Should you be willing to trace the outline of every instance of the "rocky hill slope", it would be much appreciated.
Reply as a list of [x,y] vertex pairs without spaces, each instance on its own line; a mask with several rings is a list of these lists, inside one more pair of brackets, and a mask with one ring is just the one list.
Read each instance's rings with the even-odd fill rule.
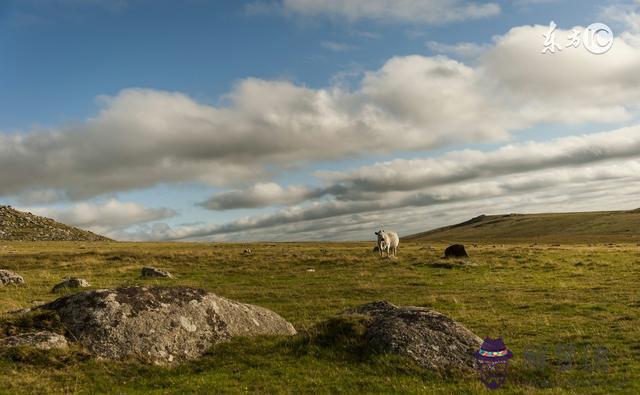
[[571,213],[517,214],[493,215],[481,215],[462,223],[404,237],[402,241],[425,242],[430,241],[484,243],[560,243],[566,244],[611,243],[640,243],[640,209],[626,211],[577,212]]
[[15,209],[10,206],[0,206],[0,240],[9,241],[108,241],[111,239],[87,231],[65,225],[48,218],[34,215],[30,213],[20,211]]

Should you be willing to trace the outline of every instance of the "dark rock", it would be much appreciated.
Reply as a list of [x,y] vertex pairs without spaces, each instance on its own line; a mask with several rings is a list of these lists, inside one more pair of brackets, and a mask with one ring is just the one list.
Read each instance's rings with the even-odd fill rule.
[[412,358],[420,365],[430,370],[437,371],[469,371],[475,369],[476,365],[474,354],[480,347],[482,340],[461,324],[438,312],[427,308],[413,307],[398,307],[386,301],[379,301],[366,304],[347,311],[345,315],[362,315],[368,317],[364,336],[368,347],[378,352],[398,354]]
[[167,364],[195,359],[202,355],[214,344],[226,341],[236,336],[275,335],[292,335],[297,333],[291,324],[275,313],[265,308],[233,301],[199,289],[180,287],[129,287],[124,288],[86,291],[63,297],[35,309],[55,311],[72,339],[76,339],[92,354],[100,358],[119,359],[132,357],[158,364]]
[[8,285],[13,284],[15,285],[20,284],[24,284],[24,281],[23,277],[15,273],[8,270],[6,270],[0,269],[0,285]]
[[55,349],[65,349],[69,347],[65,337],[56,333],[45,331],[42,332],[26,333],[8,337],[6,338],[0,339],[0,346],[5,347],[28,346],[43,350]]
[[173,275],[166,271],[164,271],[157,269],[153,267],[143,267],[141,273],[142,277],[158,277],[169,278],[173,278]]
[[468,257],[468,255],[465,249],[464,245],[459,244],[455,244],[446,248],[444,254],[445,254],[445,258],[464,258]]

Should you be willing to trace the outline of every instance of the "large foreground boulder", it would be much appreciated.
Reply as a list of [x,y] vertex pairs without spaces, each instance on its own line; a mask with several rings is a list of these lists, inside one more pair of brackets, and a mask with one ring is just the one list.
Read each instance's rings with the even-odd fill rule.
[[25,333],[0,339],[0,347],[7,347],[28,346],[43,350],[58,349],[65,349],[68,347],[68,343],[65,337],[59,334],[46,331],[40,331],[42,332]]
[[56,311],[69,334],[69,338],[78,341],[92,354],[100,358],[117,359],[132,357],[160,364],[174,363],[194,359],[202,355],[214,344],[226,341],[236,336],[273,335],[294,335],[296,331],[292,325],[277,314],[265,308],[233,301],[199,289],[180,287],[129,287],[125,288],[86,291],[63,297],[37,308]]
[[0,285],[8,285],[12,284],[15,285],[20,284],[24,284],[24,280],[23,277],[13,272],[8,270],[0,269]]
[[369,348],[377,352],[398,354],[412,358],[420,365],[430,370],[437,371],[468,371],[476,369],[474,353],[478,351],[482,343],[481,339],[461,324],[438,312],[427,308],[413,307],[398,307],[386,301],[380,301],[366,304],[347,311],[345,315],[360,315],[366,317],[366,329],[364,334],[366,343]]

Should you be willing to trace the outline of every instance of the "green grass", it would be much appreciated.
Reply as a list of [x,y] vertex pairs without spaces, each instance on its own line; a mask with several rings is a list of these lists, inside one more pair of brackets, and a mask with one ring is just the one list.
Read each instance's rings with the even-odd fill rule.
[[[397,356],[371,354],[359,339],[358,323],[330,322],[317,326],[348,308],[374,300],[386,299],[398,305],[429,306],[457,320],[480,336],[502,336],[514,354],[507,383],[500,393],[599,394],[640,392],[640,291],[636,284],[640,275],[640,248],[636,244],[551,246],[547,245],[492,245],[467,246],[471,257],[466,264],[449,267],[438,264],[444,245],[435,245],[436,251],[417,243],[403,243],[397,260],[382,259],[371,253],[372,243],[193,244],[189,243],[0,243],[0,266],[24,276],[27,286],[0,288],[0,312],[38,305],[61,295],[50,293],[52,286],[66,276],[86,277],[97,288],[138,284],[196,286],[236,300],[270,308],[289,320],[299,331],[298,337],[239,339],[212,348],[202,359],[173,368],[146,366],[133,361],[96,361],[74,346],[69,352],[39,352],[23,348],[0,351],[0,393],[359,393],[489,393],[475,376],[439,375],[422,370],[411,361]],[[546,364],[536,371],[524,358],[524,352],[532,346],[553,346],[571,344],[579,351],[574,361],[582,364],[565,370],[556,353],[548,351]],[[176,279],[143,279],[138,276],[143,265],[152,265],[175,274]],[[608,348],[608,367],[593,370],[593,348]],[[4,323],[3,334],[14,333],[22,328],[54,318],[40,317],[27,322]],[[250,246],[254,255],[242,256],[242,250]]]

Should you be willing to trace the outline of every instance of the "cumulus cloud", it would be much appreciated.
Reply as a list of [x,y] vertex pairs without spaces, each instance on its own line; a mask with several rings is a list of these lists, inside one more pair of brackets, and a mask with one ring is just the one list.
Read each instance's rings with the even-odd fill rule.
[[[547,32],[549,26],[522,26],[511,29],[506,35],[497,38],[495,45],[482,56],[480,71],[488,91],[493,91],[511,104],[520,115],[522,121],[530,123],[553,122],[616,122],[630,119],[637,111],[640,100],[640,75],[635,71],[640,65],[640,51],[623,38],[617,36],[610,52],[596,57],[583,48],[567,48],[553,55],[542,55],[542,34]],[[561,45],[566,45],[570,30],[558,29],[556,38]]]
[[149,187],[164,182],[200,181],[214,185],[231,185],[264,178],[268,167],[277,169],[316,160],[328,160],[377,152],[428,149],[462,140],[466,142],[492,140],[506,137],[508,132],[504,111],[493,109],[487,99],[472,89],[475,79],[474,70],[450,59],[413,56],[392,59],[378,71],[366,73],[358,90],[350,91],[336,87],[316,90],[296,85],[286,81],[243,80],[226,96],[227,104],[217,107],[199,103],[183,94],[140,89],[126,89],[116,96],[102,98],[105,107],[96,117],[79,124],[52,130],[0,135],[0,167],[12,170],[0,173],[0,193],[4,195],[17,193],[35,188],[61,190],[72,199],[81,199],[110,192]]
[[[162,183],[200,182],[216,186],[238,187],[263,180],[286,169],[316,161],[332,160],[372,154],[427,150],[440,147],[504,140],[515,131],[544,123],[609,123],[626,121],[636,115],[640,101],[640,51],[618,37],[611,52],[597,57],[578,47],[552,56],[540,55],[545,26],[516,27],[497,39],[473,66],[441,56],[431,57],[416,55],[390,58],[380,69],[365,72],[352,89],[339,84],[317,89],[278,80],[272,81],[250,78],[239,81],[218,106],[199,102],[181,93],[127,88],[115,96],[101,98],[103,107],[96,116],[79,123],[50,129],[0,135],[0,196],[14,196],[28,193],[41,199],[67,198],[77,200],[125,190],[146,188]],[[227,206],[219,196],[211,205]],[[280,196],[278,204],[291,204]]]
[[175,216],[177,213],[173,210],[166,208],[147,208],[137,203],[129,202],[122,202],[116,199],[110,199],[101,203],[78,203],[66,208],[58,208],[36,207],[23,209],[39,215],[52,218],[60,222],[109,236],[120,230],[132,225],[155,221]]
[[[497,3],[485,3],[460,0],[405,0],[401,1],[389,0],[352,0],[348,1],[336,0],[281,0],[280,7],[287,13],[308,17],[323,16],[341,18],[352,21],[363,20],[373,20],[387,22],[421,24],[440,24],[465,20],[491,17],[499,14],[501,10]],[[257,2],[250,5],[252,9],[265,9],[264,3]]]

